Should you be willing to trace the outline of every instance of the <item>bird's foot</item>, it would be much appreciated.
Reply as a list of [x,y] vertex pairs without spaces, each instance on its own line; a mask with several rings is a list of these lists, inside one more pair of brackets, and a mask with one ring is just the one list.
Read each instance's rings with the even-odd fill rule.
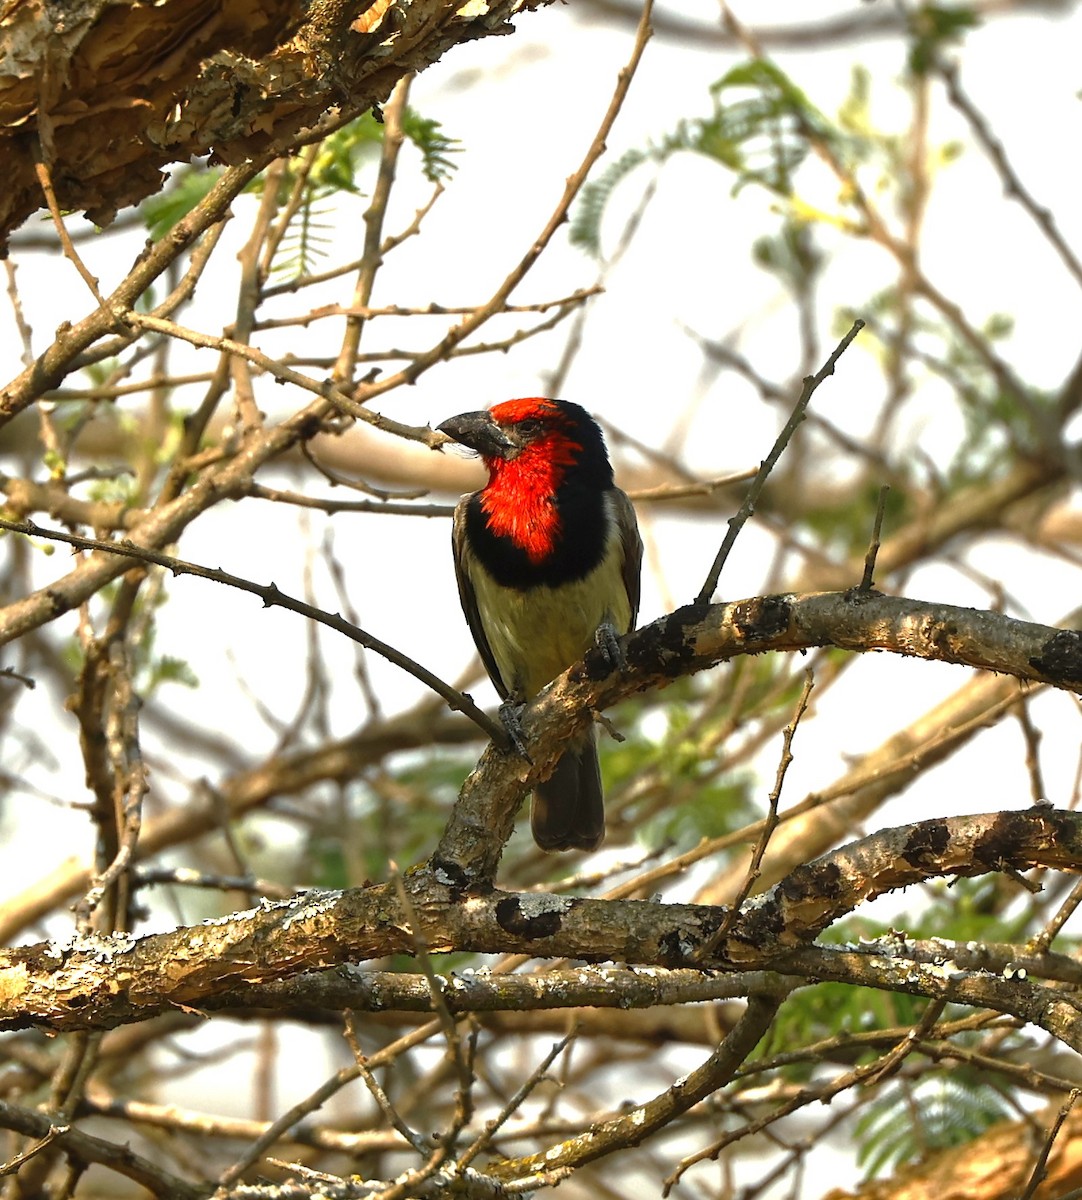
[[609,670],[622,669],[626,667],[627,661],[615,627],[609,621],[604,621],[598,627],[594,635],[595,645],[607,662]]
[[524,702],[510,699],[500,704],[498,711],[499,716],[508,737],[512,749],[532,766],[532,760],[526,748],[526,741],[521,721],[521,716],[525,706]]

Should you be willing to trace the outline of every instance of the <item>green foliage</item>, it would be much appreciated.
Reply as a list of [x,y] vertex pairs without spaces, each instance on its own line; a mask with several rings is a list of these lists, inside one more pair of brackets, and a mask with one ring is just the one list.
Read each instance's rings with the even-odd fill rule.
[[141,206],[142,216],[151,237],[156,240],[164,236],[206,196],[220,177],[221,170],[202,166],[190,166],[176,172],[163,191],[146,199]]
[[1027,916],[1008,903],[1016,893],[1014,885],[1004,886],[1004,881],[996,875],[986,875],[975,878],[959,878],[952,881],[934,880],[925,885],[924,895],[931,895],[933,902],[922,906],[921,911],[906,921],[903,926],[914,939],[942,938],[964,943],[969,941],[1000,942],[1024,941],[1027,935]]
[[406,109],[402,124],[405,136],[418,150],[422,157],[422,170],[428,180],[433,183],[443,182],[449,178],[457,168],[457,164],[451,156],[462,152],[460,140],[446,134],[438,120],[423,117],[411,109]]
[[[662,794],[668,799],[661,813],[640,819],[639,836],[648,846],[670,842],[689,847],[703,838],[720,838],[762,817],[766,807],[766,789],[751,771],[725,769],[726,746],[733,736],[767,718],[791,717],[804,686],[803,672],[791,670],[792,662],[784,655],[741,656],[720,676],[681,679],[665,690],[663,703],[644,707],[626,706],[615,714],[616,727],[629,732],[627,741],[602,753],[606,794],[644,774],[652,780],[651,795]],[[658,736],[656,719],[664,717],[664,731]]]
[[695,783],[681,798],[680,803],[670,806],[639,828],[639,839],[648,846],[672,843],[678,846],[691,846],[703,838],[715,838],[730,833],[755,819],[756,814],[751,804],[751,777],[741,776],[695,782],[693,778],[685,778],[685,783]]
[[[321,141],[303,179],[313,198],[322,198],[340,191],[356,194],[361,190],[356,179],[360,169],[369,162],[374,161],[383,137],[383,127],[369,111]],[[282,202],[285,202],[299,176],[307,156],[303,152],[292,159],[282,181]]]
[[855,64],[851,70],[849,91],[838,111],[838,123],[841,129],[861,141],[870,141],[880,135],[871,118],[871,72],[861,64]]
[[[900,1029],[916,1024],[927,1006],[927,1000],[902,993],[894,993],[872,988],[855,987],[845,984],[827,982],[794,992],[782,1007],[763,1044],[762,1051],[765,1055],[785,1054],[797,1046],[801,1047],[850,1034],[868,1033],[880,1029]],[[785,1077],[801,1082],[806,1081],[821,1061],[819,1056],[809,1056],[781,1069]],[[882,1053],[882,1047],[868,1046],[854,1051],[851,1056],[854,1063],[868,1062]]]
[[829,122],[779,67],[767,60],[755,59],[734,68],[709,88],[714,108],[709,117],[681,120],[672,131],[641,149],[630,149],[585,187],[571,226],[570,241],[596,257],[600,255],[600,225],[607,203],[618,184],[645,162],[659,166],[678,152],[694,152],[718,163],[736,174],[734,193],[753,183],[776,194],[790,196],[794,173],[807,156],[813,138],[833,139],[835,133]]
[[[1010,314],[992,312],[980,326],[980,348],[964,337],[954,327],[922,306],[916,306],[893,285],[874,293],[859,310],[840,310],[835,327],[840,336],[858,314],[870,323],[860,342],[864,350],[879,356],[885,374],[892,370],[891,360],[901,353],[910,361],[908,369],[916,384],[922,382],[921,370],[948,386],[965,423],[964,435],[953,448],[953,456],[945,471],[946,499],[955,488],[992,478],[1021,454],[1040,454],[1057,422],[1057,397],[1021,386],[1019,391],[1012,390],[994,364],[995,344],[1011,337],[1015,327]],[[891,334],[903,321],[906,329],[904,348]],[[904,472],[908,465],[901,460],[896,467]]]
[[[190,688],[199,688],[199,679],[187,661],[172,655],[155,653],[156,632],[155,611],[167,602],[169,596],[164,590],[142,588],[133,608],[132,621],[141,629],[141,637],[130,640],[132,682],[134,691],[144,702],[150,699],[163,684],[175,684]],[[73,637],[64,642],[61,653],[65,666],[73,678],[83,672],[85,661],[82,647],[77,638]],[[114,602],[121,586],[120,581],[115,581],[99,593],[103,609],[107,612]]]
[[756,240],[752,250],[753,261],[763,270],[777,277],[795,294],[804,293],[820,274],[825,264],[825,258],[816,246],[808,225],[789,216],[784,219],[778,232],[773,235],[766,235]]
[[320,836],[310,840],[303,858],[312,886],[323,889],[341,890],[349,886],[349,875],[342,838]]
[[871,1178],[888,1168],[921,1158],[931,1152],[963,1144],[978,1136],[995,1123],[1012,1115],[1011,1107],[994,1085],[956,1064],[949,1073],[938,1071],[914,1082],[895,1082],[868,1104],[857,1123],[858,1163]]
[[759,816],[752,803],[753,777],[748,773],[718,775],[714,753],[707,748],[714,742],[713,730],[726,713],[703,721],[699,705],[678,694],[668,694],[664,711],[667,727],[657,746],[647,737],[634,735],[602,758],[608,791],[648,770],[654,771],[660,791],[677,799],[655,815],[641,822],[638,829],[639,839],[648,846],[671,843],[690,847],[703,838],[716,838],[736,830]]
[[961,394],[965,431],[948,472],[948,480],[953,486],[994,478],[1021,455],[1036,454],[1049,442],[1046,429],[1054,429],[1059,419],[1057,397],[1029,391],[1023,397],[991,386],[986,393],[969,390],[968,394]]
[[[371,112],[367,112],[323,140],[307,174],[306,183],[320,198],[340,190],[358,194],[360,190],[357,178],[360,169],[375,158],[384,138],[384,124]],[[453,172],[457,165],[451,156],[461,151],[460,141],[444,133],[440,121],[424,117],[408,108],[402,119],[403,136],[420,152],[424,176],[432,182],[445,181]],[[301,162],[301,155],[291,160],[294,173],[289,175],[284,187],[288,190],[296,177],[295,170]]]
[[913,39],[908,54],[908,67],[913,74],[919,76],[926,74],[944,47],[957,44],[968,31],[978,26],[979,22],[977,15],[971,8],[964,6],[945,7],[933,4],[924,4],[913,14],[910,23],[910,33]]
[[186,661],[171,655],[162,655],[148,663],[143,695],[149,695],[160,685],[166,683],[175,683],[190,688],[199,687],[199,679]]
[[[120,365],[120,360],[115,357],[110,357],[97,362],[92,362],[81,369],[89,381],[91,387],[100,387],[105,385],[117,370]],[[81,410],[85,406],[81,403],[77,406],[69,404],[65,407],[70,410],[77,407]]]
[[[871,117],[872,77],[866,67],[853,67],[850,90],[833,121],[817,108],[802,89],[773,62],[759,57],[738,65],[711,86],[712,111],[705,117],[681,120],[673,130],[643,147],[629,150],[585,187],[571,225],[571,241],[595,257],[600,256],[600,228],[609,200],[619,184],[644,164],[662,165],[677,152],[699,153],[734,174],[733,193],[753,184],[784,200],[782,219],[796,228],[814,223],[831,225],[858,236],[866,233],[864,213],[854,204],[861,190],[890,191],[903,213],[924,190],[913,188],[910,137],[881,132]],[[952,40],[972,23],[968,9],[922,8],[913,23],[917,59],[926,61],[935,48]],[[826,156],[839,170],[838,211],[826,211],[802,198],[797,191],[797,174],[813,149]],[[761,266],[790,278],[798,265],[806,274],[820,265],[809,256],[810,242],[799,248],[783,230],[781,247],[789,253],[780,255],[774,239],[765,239],[755,250]],[[929,149],[924,174],[955,159],[959,152],[956,142]],[[879,172],[868,186],[856,176],[868,166]],[[804,261],[791,255],[801,249]]]
[[316,189],[306,189],[304,201],[299,205],[277,247],[271,269],[276,275],[296,278],[313,270],[318,260],[326,256],[333,244],[333,224],[330,219],[334,205],[320,203]]
[[745,656],[733,662],[731,687],[733,692],[739,692],[743,711],[747,720],[783,714],[787,717],[792,715],[805,684],[804,673],[799,666],[794,667],[792,656],[778,652],[753,656]]
[[[361,194],[359,176],[362,169],[375,159],[384,137],[384,125],[369,111],[325,139],[309,163],[304,153],[294,157],[283,176],[281,202],[284,206],[297,187],[301,188],[300,201],[279,246],[273,265],[274,272],[292,277],[309,272],[333,243],[332,226],[328,218],[335,208],[330,201],[340,193]],[[420,152],[422,173],[433,183],[443,182],[453,173],[456,164],[452,156],[460,152],[460,142],[445,133],[440,122],[407,109],[402,120],[403,136]],[[249,187],[260,186],[258,180]]]
[[[921,907],[913,915],[902,913],[888,925],[860,915],[831,926],[819,939],[826,944],[856,946],[882,940],[886,947],[891,939],[942,940],[946,943],[1022,943],[1030,932],[1027,906],[1014,904],[1018,890],[994,875],[945,881],[934,881],[913,897]],[[825,983],[795,992],[782,1007],[763,1048],[766,1054],[784,1053],[792,1047],[883,1029],[904,1029],[919,1023],[929,1001],[905,994],[832,983]],[[806,1080],[817,1061],[809,1059],[783,1068],[787,1076]],[[860,1048],[848,1047],[852,1062],[866,1062],[883,1052],[881,1045]],[[963,1112],[960,1128],[974,1128]],[[951,1065],[950,1078],[961,1078],[958,1067]],[[944,944],[944,958],[950,954],[949,944]]]
[[[945,471],[945,483],[950,490],[978,480],[991,479],[1020,455],[1039,453],[1058,422],[1056,397],[1023,387],[1019,392],[1003,386],[1005,380],[994,370],[987,356],[981,354],[941,323],[929,318],[919,309],[912,309],[908,316],[911,337],[922,347],[915,357],[950,388],[964,422],[964,432]],[[991,314],[982,332],[988,346],[1006,338],[1014,331],[1011,319],[1003,314]],[[894,298],[880,294],[869,303],[879,313],[893,313]]]
[[[280,204],[287,204],[296,185],[302,187],[300,201],[275,261],[274,270],[296,274],[309,270],[312,264],[326,253],[333,239],[322,231],[331,229],[329,222],[323,220],[332,210],[324,202],[341,192],[360,194],[358,175],[365,165],[373,161],[384,138],[383,124],[369,111],[323,140],[310,163],[303,152],[291,159],[282,179]],[[146,200],[141,208],[150,235],[156,239],[163,236],[207,195],[220,176],[220,170],[197,166],[178,171],[163,192]],[[420,152],[422,173],[433,183],[445,181],[457,167],[453,156],[462,150],[459,141],[445,133],[440,122],[407,109],[402,122],[404,137]],[[245,188],[250,193],[260,193],[265,185],[262,173]]]
[[[813,141],[834,142],[837,130],[790,78],[769,60],[755,59],[735,67],[710,87],[715,109],[712,125],[717,125],[717,135],[729,151],[729,155],[709,154],[718,161],[735,169],[738,175],[735,192],[750,183],[756,183],[779,195],[788,196],[793,193],[793,174],[806,157]],[[735,90],[739,97],[726,104],[722,101]]]
[[136,642],[132,642],[133,652],[133,681],[137,694],[145,700],[151,698],[162,684],[177,684],[190,688],[198,688],[199,679],[186,661],[174,656],[155,653],[156,631],[156,622],[152,613],[168,601],[168,595],[164,590],[150,591],[142,589],[136,602],[134,616],[137,621],[142,620],[143,636]]
[[1024,941],[1031,931],[1027,927],[1027,914],[1011,903],[1017,894],[1017,885],[1005,883],[1001,876],[987,875],[979,877],[931,880],[912,896],[916,906],[913,911],[900,913],[888,925],[863,916],[852,917],[838,922],[823,934],[821,940],[833,944],[854,944],[900,935],[921,940],[938,938],[953,942],[1005,942]]
[[[466,777],[476,762],[476,752],[457,754],[424,755],[396,769],[393,784],[395,799],[388,800],[364,785],[352,790],[348,829],[337,822],[332,829],[322,825],[312,829],[305,858],[313,885],[327,888],[344,888],[355,882],[348,867],[359,869],[368,880],[388,879],[388,861],[392,859],[403,869],[425,858],[439,839],[452,805]],[[347,860],[347,846],[351,845],[360,862]]]
[[[879,501],[880,485],[878,478],[867,478],[857,494],[847,493],[836,503],[804,506],[795,521],[811,531],[815,534],[815,543],[822,551],[848,555],[864,554],[869,544]],[[905,525],[911,513],[910,497],[903,488],[892,487],[885,497],[882,537],[889,536],[891,530]],[[907,464],[899,464],[899,472],[904,474]]]
[[601,257],[600,228],[604,213],[610,199],[618,184],[644,162],[664,160],[657,152],[631,149],[604,170],[597,179],[589,181],[582,190],[571,221],[569,236],[571,244],[578,246],[595,258]]

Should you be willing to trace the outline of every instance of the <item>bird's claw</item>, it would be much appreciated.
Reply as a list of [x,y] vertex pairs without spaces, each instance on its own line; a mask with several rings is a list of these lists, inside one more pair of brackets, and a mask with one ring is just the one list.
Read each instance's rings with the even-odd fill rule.
[[514,700],[507,700],[500,704],[498,711],[501,722],[507,734],[512,749],[529,764],[533,765],[532,760],[526,748],[526,741],[521,722],[521,715],[525,705],[521,702]]
[[617,633],[615,628],[609,621],[604,621],[597,628],[594,637],[596,647],[606,660],[610,670],[626,668],[627,661]]

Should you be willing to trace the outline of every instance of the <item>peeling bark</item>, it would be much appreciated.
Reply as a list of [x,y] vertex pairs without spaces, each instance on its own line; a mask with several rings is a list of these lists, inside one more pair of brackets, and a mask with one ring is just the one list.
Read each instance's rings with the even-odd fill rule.
[[284,151],[304,140],[304,131],[334,107],[362,112],[384,100],[400,77],[436,62],[454,44],[512,30],[510,16],[548,0],[399,0],[395,3],[329,0],[306,5],[297,0],[170,0],[151,5],[127,0],[86,0],[60,8],[40,0],[8,0],[0,9],[0,158],[5,168],[5,186],[0,195],[0,244],[44,203],[34,161],[46,162],[62,209],[83,210],[96,225],[108,225],[122,207],[133,204],[161,189],[168,165],[208,157],[211,163],[239,164],[269,152]]
[[869,898],[934,877],[1043,866],[1076,872],[1082,862],[1082,815],[1041,806],[1029,810],[932,820],[882,831],[823,856],[791,873],[769,892],[751,900],[730,920],[724,908],[706,905],[591,899],[489,890],[465,894],[448,882],[440,865],[429,864],[406,875],[402,897],[392,884],[304,895],[164,934],[91,936],[0,951],[0,1028],[41,1027],[56,1031],[110,1028],[175,1010],[253,1002],[250,988],[323,968],[415,951],[419,940],[434,952],[516,953],[677,969],[775,971],[809,980],[835,979],[995,1009],[1023,1017],[1082,1051],[1082,1023],[1074,1006],[1036,978],[994,973],[944,949],[942,961],[929,961],[923,945],[908,953],[904,937],[885,954],[882,947],[815,947],[814,937]]

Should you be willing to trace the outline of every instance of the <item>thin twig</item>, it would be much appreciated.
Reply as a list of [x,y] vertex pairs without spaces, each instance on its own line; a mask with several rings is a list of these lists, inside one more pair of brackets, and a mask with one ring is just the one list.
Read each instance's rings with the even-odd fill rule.
[[691,1166],[706,1159],[716,1159],[725,1148],[742,1139],[761,1132],[782,1118],[813,1102],[828,1104],[838,1095],[851,1088],[879,1080],[895,1071],[908,1056],[918,1050],[922,1039],[928,1035],[945,1007],[945,1001],[933,1000],[929,1004],[918,1024],[908,1031],[890,1051],[868,1064],[859,1066],[823,1085],[817,1084],[803,1088],[789,1100],[772,1108],[762,1116],[726,1134],[711,1145],[684,1157],[664,1182],[662,1196],[667,1197],[673,1188]]
[[53,1143],[56,1139],[69,1131],[71,1126],[66,1123],[53,1126],[43,1135],[24,1150],[14,1155],[0,1165],[0,1177],[14,1175],[26,1163],[35,1157]]
[[881,532],[887,496],[890,490],[889,485],[884,485],[880,489],[870,544],[865,559],[863,575],[858,590],[866,592],[871,591],[874,585],[874,572],[876,561],[881,544]]
[[52,182],[51,174],[43,156],[39,154],[35,160],[35,173],[44,196],[65,255],[73,265],[92,293],[99,306],[115,320],[115,316],[109,308],[98,286],[98,281],[90,272],[83,262],[72,242],[65,225]]
[[404,501],[420,499],[429,493],[427,488],[417,488],[398,492],[394,492],[342,475],[319,461],[308,443],[303,443],[301,447],[302,456],[333,486],[340,486],[352,490],[360,491],[382,501]]
[[1030,781],[1031,797],[1034,804],[1048,803],[1048,793],[1045,786],[1041,765],[1039,751],[1042,734],[1033,723],[1028,706],[1028,697],[1023,693],[1013,714],[1017,719],[1021,728],[1026,749],[1025,765]]
[[457,1164],[460,1169],[469,1165],[481,1151],[487,1147],[495,1135],[506,1122],[521,1106],[536,1087],[545,1077],[548,1070],[571,1042],[576,1034],[570,1033],[552,1046],[549,1052],[534,1070],[508,1100],[497,1115],[487,1123],[482,1133],[466,1148],[458,1159]]
[[12,308],[15,322],[22,344],[21,361],[26,368],[34,362],[32,330],[26,318],[16,281],[16,265],[9,257],[5,257],[4,266],[8,284],[7,291]]
[[419,516],[427,518],[451,518],[455,505],[449,504],[383,501],[379,499],[361,500],[333,500],[270,487],[251,481],[245,485],[245,494],[255,498],[331,513],[352,512],[402,516]]
[[469,1098],[472,1092],[473,1080],[463,1049],[456,1022],[447,1005],[444,994],[445,981],[437,974],[432,964],[427,940],[415,906],[405,886],[396,862],[390,861],[389,868],[392,882],[398,899],[409,922],[410,934],[416,959],[428,984],[433,1009],[443,1028],[449,1051],[455,1063],[460,1094],[460,1108],[464,1111],[469,1110]]
[[241,891],[254,896],[265,896],[272,899],[289,899],[297,894],[297,889],[287,885],[249,875],[236,875],[214,874],[187,867],[177,867],[138,865],[131,870],[133,889],[157,886],[181,886],[224,891]]
[[[387,207],[395,180],[399,154],[404,138],[403,120],[405,115],[412,76],[406,74],[398,82],[384,111],[384,124],[379,166],[371,200],[363,216],[364,228],[363,251],[352,301],[354,307],[363,308],[369,304],[376,276],[384,261],[383,230]],[[331,377],[339,387],[347,388],[352,384],[364,325],[364,318],[352,315],[347,318],[341,346]]]
[[1057,1136],[1063,1124],[1082,1092],[1079,1088],[1074,1088],[1060,1110],[1048,1133],[1034,1166],[1026,1188],[1018,1200],[1031,1200],[1047,1172],[1047,1162]]
[[[249,1167],[262,1158],[268,1149],[282,1138],[307,1115],[318,1110],[329,1098],[361,1076],[357,1064],[343,1068],[314,1091],[265,1128],[261,1135],[252,1143],[241,1157],[219,1177],[218,1188],[211,1200],[230,1194],[228,1189]],[[402,1036],[365,1060],[370,1071],[393,1061],[403,1053],[428,1040],[440,1031],[440,1022],[434,1019]]]
[[805,378],[801,394],[789,418],[766,459],[762,463],[749,489],[744,502],[737,514],[728,521],[729,528],[704,584],[696,599],[696,604],[707,604],[714,595],[723,566],[743,526],[754,513],[758,498],[766,481],[799,425],[804,420],[807,407],[815,391],[828,376],[833,375],[837,361],[863,327],[864,322],[858,318],[816,375]]
[[619,1115],[593,1125],[587,1137],[574,1137],[537,1154],[496,1164],[491,1172],[499,1178],[512,1180],[535,1170],[577,1166],[640,1143],[728,1083],[771,1025],[789,988],[779,980],[779,984],[773,991],[749,995],[746,1009],[718,1047],[695,1069],[675,1082],[672,1086],[644,1103],[622,1110]]
[[164,1200],[201,1200],[205,1195],[205,1189],[188,1183],[166,1171],[127,1145],[117,1144],[66,1125],[57,1124],[54,1119],[44,1113],[0,1100],[0,1128],[43,1139],[51,1137],[52,1143],[71,1156],[84,1162],[98,1164],[140,1184],[151,1194]]
[[637,503],[661,502],[691,498],[711,496],[719,490],[753,479],[758,471],[753,468],[716,478],[679,484],[663,484],[649,488],[632,489],[628,491],[629,497]]
[[189,575],[209,580],[255,595],[263,601],[264,607],[278,606],[320,623],[373,651],[415,677],[442,697],[454,711],[460,711],[477,725],[492,740],[504,748],[508,743],[506,731],[479,708],[467,694],[459,692],[403,653],[337,615],[328,613],[284,593],[274,584],[262,585],[219,569],[209,568],[124,541],[113,543],[41,527],[29,520],[18,522],[0,518],[0,528],[32,537],[42,537],[67,543],[80,549],[93,550],[155,564],[170,570],[174,576]]
[[1047,952],[1052,942],[1062,929],[1067,920],[1072,916],[1082,902],[1082,880],[1079,880],[1053,916],[1041,931],[1030,940],[1026,948],[1032,952],[1039,954]]
[[346,1039],[353,1053],[358,1072],[384,1117],[417,1152],[427,1157],[431,1153],[432,1147],[421,1134],[411,1128],[394,1106],[368,1066],[367,1059],[360,1047],[355,1025],[355,1014],[351,1009],[345,1013],[345,1033]]
[[807,709],[811,692],[814,686],[814,674],[810,667],[805,670],[805,682],[792,720],[784,730],[782,752],[778,765],[774,786],[769,796],[768,812],[761,824],[761,830],[743,882],[716,934],[711,938],[697,957],[701,961],[708,959],[723,939],[727,937],[734,921],[760,875],[762,861],[769,841],[779,823],[778,808],[786,774],[793,759],[791,747],[795,733]]
[[633,50],[625,66],[621,69],[608,107],[580,164],[568,177],[562,194],[540,233],[531,242],[525,253],[504,279],[490,298],[446,333],[444,337],[427,351],[416,356],[408,366],[380,380],[360,385],[355,392],[355,401],[362,406],[375,397],[404,384],[411,384],[430,367],[446,358],[452,350],[502,308],[511,294],[537,261],[559,229],[566,223],[570,206],[578,195],[594,165],[607,149],[607,140],[624,101],[652,32],[653,0],[645,0],[639,21]]
[[24,685],[27,689],[32,690],[36,687],[36,681],[31,677],[24,674],[20,673],[11,667],[0,668],[0,678],[19,682]]
[[976,138],[1000,175],[1007,196],[1016,200],[1030,216],[1055,250],[1071,275],[1082,286],[1082,264],[1060,232],[1050,210],[1037,202],[1024,186],[1007,157],[1003,144],[996,136],[982,114],[960,86],[958,66],[937,56],[932,59],[932,67],[944,82],[950,104],[964,116]]
[[171,321],[131,310],[125,314],[125,321],[138,328],[152,330],[202,348],[212,349],[244,358],[280,382],[293,384],[307,392],[321,397],[342,411],[375,427],[409,440],[419,441],[433,448],[440,448],[445,442],[429,428],[409,426],[359,405],[337,388],[332,380],[318,380],[295,370],[258,349],[228,337],[206,334]]

